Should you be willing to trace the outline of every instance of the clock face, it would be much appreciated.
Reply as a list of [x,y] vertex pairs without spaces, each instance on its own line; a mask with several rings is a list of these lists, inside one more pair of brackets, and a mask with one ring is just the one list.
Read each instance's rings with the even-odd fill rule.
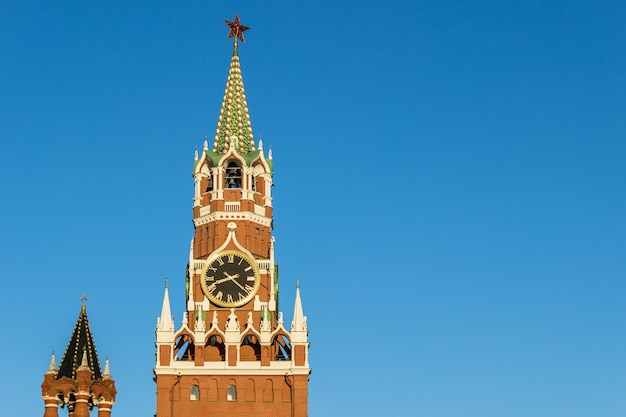
[[221,252],[209,258],[202,272],[201,279],[201,286],[206,297],[216,305],[224,307],[235,307],[243,305],[250,301],[255,295],[260,284],[259,272],[255,261],[243,253],[232,250]]

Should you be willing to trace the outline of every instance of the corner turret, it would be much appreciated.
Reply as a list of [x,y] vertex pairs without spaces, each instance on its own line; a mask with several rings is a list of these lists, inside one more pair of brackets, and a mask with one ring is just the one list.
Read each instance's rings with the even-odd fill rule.
[[42,384],[42,395],[45,405],[44,417],[58,417],[58,407],[67,408],[69,417],[89,417],[89,411],[94,407],[98,407],[98,417],[109,417],[111,408],[115,400],[116,392],[114,381],[110,375],[107,362],[104,375],[102,374],[95,345],[87,317],[85,304],[83,303],[78,319],[60,365],[57,370],[54,354],[52,356],[49,369],[44,375],[44,380]]

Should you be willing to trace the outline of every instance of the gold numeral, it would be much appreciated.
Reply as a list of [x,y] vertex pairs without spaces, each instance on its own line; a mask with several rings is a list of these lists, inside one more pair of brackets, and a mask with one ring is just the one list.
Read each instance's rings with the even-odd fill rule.
[[222,291],[218,291],[218,292],[215,296],[215,298],[221,301],[223,300],[223,295]]
[[228,263],[234,263],[234,254],[229,254],[227,255],[228,257]]
[[228,303],[232,303],[234,302],[232,294],[227,294],[227,301]]

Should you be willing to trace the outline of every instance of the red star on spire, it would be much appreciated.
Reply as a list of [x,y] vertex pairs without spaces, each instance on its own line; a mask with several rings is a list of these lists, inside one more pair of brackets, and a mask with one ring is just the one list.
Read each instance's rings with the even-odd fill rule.
[[[233,37],[238,38],[245,43],[243,32],[251,28],[241,25],[238,14],[237,14],[233,22],[225,20],[224,21],[230,29],[228,36],[228,38]],[[236,38],[235,41],[236,43]]]

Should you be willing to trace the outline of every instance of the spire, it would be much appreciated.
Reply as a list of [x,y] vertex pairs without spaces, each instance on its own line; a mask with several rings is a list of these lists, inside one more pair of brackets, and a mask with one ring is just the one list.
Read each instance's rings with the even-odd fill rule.
[[50,364],[49,368],[48,373],[56,373],[56,363],[55,356],[54,352],[52,352]]
[[216,132],[214,140],[213,151],[221,154],[225,154],[229,150],[231,145],[234,146],[236,151],[241,154],[245,154],[254,150],[254,141],[241,71],[239,61],[237,39],[243,40],[243,31],[247,30],[247,27],[240,25],[238,15],[233,22],[226,22],[230,29],[229,38],[234,37],[234,48],[222,104],[218,120]]
[[110,368],[108,357],[107,359],[106,357],[104,370],[103,377],[105,379],[111,379]]
[[302,331],[306,332],[307,330],[306,320],[306,316],[304,316],[300,294],[300,287],[299,282],[296,287],[296,291],[293,320],[291,328],[291,332]]
[[76,375],[76,371],[80,366],[84,365],[93,372],[93,379],[99,380],[102,377],[96,349],[91,332],[86,312],[86,307],[83,300],[81,311],[69,342],[58,370],[57,379],[64,377],[75,379]]
[[90,370],[90,369],[87,358],[87,353],[86,349],[83,349],[83,351],[81,363],[77,370]]
[[157,330],[161,330],[168,331],[173,330],[174,326],[171,313],[167,281],[166,281],[163,301],[161,314],[157,326]]

